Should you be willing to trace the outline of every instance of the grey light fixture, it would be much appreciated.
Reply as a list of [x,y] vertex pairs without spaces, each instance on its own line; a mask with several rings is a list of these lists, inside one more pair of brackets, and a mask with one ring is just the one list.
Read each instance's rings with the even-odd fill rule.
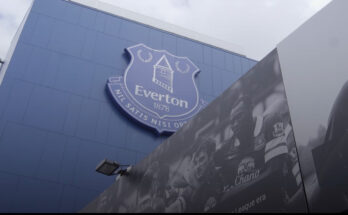
[[5,63],[0,57],[0,72],[2,68],[4,63]]
[[[96,168],[96,171],[105,175],[109,176],[113,175],[117,175],[119,174],[121,176],[125,175],[129,175],[129,171],[128,173],[127,169],[122,169],[122,167],[130,166],[128,165],[122,165],[114,161],[108,160],[109,159],[105,159],[99,163]],[[121,168],[119,171],[118,169],[121,167]],[[118,170],[117,172],[115,171]]]

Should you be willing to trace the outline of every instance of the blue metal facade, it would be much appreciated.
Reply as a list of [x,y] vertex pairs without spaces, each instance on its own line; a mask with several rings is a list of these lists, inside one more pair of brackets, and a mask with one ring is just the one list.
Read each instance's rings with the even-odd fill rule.
[[202,70],[196,79],[201,96],[207,101],[211,101],[243,74],[251,68],[256,62],[239,55],[225,51],[166,32],[62,0],[35,0],[0,89],[0,212],[76,212],[92,200],[112,183],[115,178],[102,175],[95,172],[96,165],[105,158],[113,159],[125,164],[134,164],[142,159],[164,140],[168,136],[158,136],[153,132],[138,125],[123,115],[109,98],[105,89],[107,79],[115,74],[123,75],[128,63],[124,49],[138,43],[143,43],[156,49],[165,49],[176,55],[189,57]]

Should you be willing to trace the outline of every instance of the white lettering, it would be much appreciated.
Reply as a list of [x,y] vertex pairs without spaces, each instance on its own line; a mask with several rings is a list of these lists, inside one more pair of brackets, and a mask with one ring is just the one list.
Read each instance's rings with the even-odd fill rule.
[[126,106],[127,109],[131,112],[137,117],[145,121],[149,120],[148,119],[148,116],[145,114],[144,114],[129,103],[127,103]]
[[158,120],[152,118],[151,121],[152,124],[157,125],[157,122]]
[[159,96],[159,101],[162,101],[162,97],[163,98],[166,96],[161,94]]
[[236,177],[235,181],[235,185],[239,185],[247,183],[255,179],[259,176],[260,170],[257,170],[252,173],[251,173],[244,175],[240,175]]
[[150,91],[144,90],[144,95],[147,99],[149,97],[152,92]]
[[[135,95],[139,96],[143,96],[143,95],[139,93],[142,91],[142,87],[138,85],[137,86],[136,84]],[[141,88],[141,89],[140,90],[140,88]]]
[[151,93],[151,97],[154,101],[158,101],[158,94],[154,92]]
[[155,119],[152,118],[151,120],[151,124],[153,124],[157,126],[159,126],[165,128],[171,128],[171,123],[169,122],[159,120]]
[[139,85],[136,85],[135,88],[135,95],[141,97],[149,98],[153,100],[154,101],[163,101],[163,99],[165,103],[168,104],[182,108],[184,108],[188,109],[189,103],[188,105],[188,101],[172,97],[168,94],[165,95],[161,94],[148,90],[144,89],[144,87]]
[[171,104],[175,104],[173,105],[178,106],[179,104],[179,100],[175,98],[171,98]]
[[180,100],[180,107],[183,107],[184,106],[187,110],[188,106],[188,102],[184,100]]
[[115,92],[117,96],[120,100],[122,102],[124,102],[126,99],[122,93],[121,90],[115,90]]
[[186,125],[186,121],[182,122],[174,122],[174,127],[177,128],[181,128],[185,123]]

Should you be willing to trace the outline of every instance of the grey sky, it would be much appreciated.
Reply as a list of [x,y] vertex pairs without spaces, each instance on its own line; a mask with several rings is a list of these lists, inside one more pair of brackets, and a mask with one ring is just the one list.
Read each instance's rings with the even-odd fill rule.
[[[108,3],[149,16],[172,23],[185,28],[241,46],[248,57],[258,60],[262,58],[276,46],[283,39],[324,6],[332,0],[100,0]],[[8,47],[13,36],[32,0],[1,0],[0,9],[0,58],[5,58]]]

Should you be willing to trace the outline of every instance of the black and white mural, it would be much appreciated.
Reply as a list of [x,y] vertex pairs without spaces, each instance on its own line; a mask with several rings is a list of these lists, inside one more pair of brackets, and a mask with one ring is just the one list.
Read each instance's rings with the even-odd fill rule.
[[280,67],[277,52],[275,49],[251,70],[190,121],[181,129],[162,144],[157,149],[141,162],[132,168],[128,176],[118,176],[115,183],[96,199],[84,208],[81,212],[135,212],[230,212],[234,213],[251,212],[306,212],[307,208],[291,120]]

